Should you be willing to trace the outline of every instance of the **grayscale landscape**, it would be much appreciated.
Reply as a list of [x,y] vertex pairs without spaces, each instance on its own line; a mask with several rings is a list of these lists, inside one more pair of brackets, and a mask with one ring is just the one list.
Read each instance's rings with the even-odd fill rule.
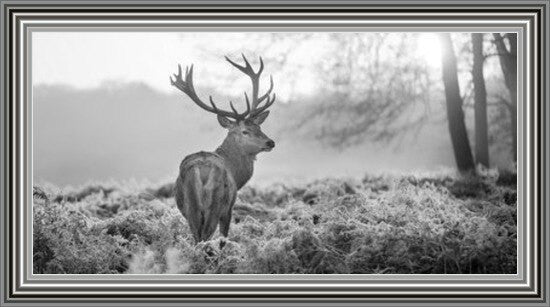
[[[516,36],[502,33],[42,33],[33,35],[33,265],[35,274],[484,274],[515,274],[517,258],[516,98]],[[251,159],[253,172],[242,188],[231,188],[234,176],[198,174],[198,181],[175,182],[191,173],[179,170],[184,158],[199,151],[214,152],[229,134],[241,133],[252,122],[262,129],[262,140],[273,141],[273,146],[259,148]],[[187,194],[198,186],[225,186],[236,195],[232,208],[224,200],[205,205]],[[253,80],[225,59],[225,55],[237,65],[250,64],[253,72],[264,66],[259,79],[259,94],[270,93],[265,100],[258,99],[257,109],[275,99],[272,104],[254,114]],[[227,237],[220,231],[197,235],[210,216],[215,227],[229,208]],[[225,175],[227,156],[204,156],[205,163],[218,164]],[[188,74],[191,65],[195,93],[205,106],[190,97]],[[233,115],[229,100],[243,117]],[[214,113],[223,109],[225,121]],[[205,209],[198,218],[190,213]],[[182,69],[181,81],[177,79],[179,64]],[[253,109],[246,114],[248,98]],[[210,94],[217,107],[210,107]],[[274,88],[269,92],[270,74]]]

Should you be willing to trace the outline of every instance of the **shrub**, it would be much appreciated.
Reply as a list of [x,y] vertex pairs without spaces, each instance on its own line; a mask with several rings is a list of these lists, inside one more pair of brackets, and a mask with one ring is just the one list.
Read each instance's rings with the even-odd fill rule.
[[496,184],[500,186],[516,186],[517,184],[517,173],[509,170],[503,169],[504,170],[499,170],[498,180],[497,178]]
[[129,254],[124,247],[127,242],[123,237],[109,235],[104,231],[92,227],[94,220],[88,218],[80,212],[67,208],[66,204],[50,203],[44,203],[40,205],[35,202],[33,209],[33,267],[34,273],[49,273],[53,274],[60,273],[67,274],[102,273],[120,273],[126,271]]
[[228,238],[221,238],[218,231],[210,241],[195,244],[189,231],[187,223],[177,208],[171,195],[172,183],[155,188],[116,185],[108,194],[97,185],[64,194],[51,186],[33,188],[33,273],[103,273],[248,274],[329,274],[333,273],[392,274],[418,273],[423,274],[496,274],[516,272],[517,225],[515,184],[511,184],[513,175],[491,170],[482,170],[477,177],[459,177],[447,174],[392,176],[366,176],[360,184],[351,180],[326,179],[295,186],[277,184],[265,188],[245,187],[239,193]]
[[476,198],[483,197],[488,194],[491,190],[491,186],[486,181],[479,177],[471,175],[472,176],[467,176],[461,177],[456,180],[448,185],[449,190],[455,197],[463,199],[466,198]]

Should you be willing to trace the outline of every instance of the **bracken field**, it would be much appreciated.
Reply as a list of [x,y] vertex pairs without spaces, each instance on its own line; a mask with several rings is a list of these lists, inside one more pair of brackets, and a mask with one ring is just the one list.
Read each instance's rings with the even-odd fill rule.
[[475,176],[460,176],[448,173],[366,176],[361,180],[325,179],[297,185],[274,184],[264,188],[246,186],[239,192],[228,239],[224,239],[216,232],[212,240],[195,245],[185,220],[176,207],[170,183],[150,188],[137,184],[100,184],[61,190],[49,184],[34,187],[33,224],[33,273],[76,274],[157,274],[161,273],[184,274],[290,274],[354,274],[516,274],[516,245],[517,241],[516,218],[516,174],[508,171],[489,170]]

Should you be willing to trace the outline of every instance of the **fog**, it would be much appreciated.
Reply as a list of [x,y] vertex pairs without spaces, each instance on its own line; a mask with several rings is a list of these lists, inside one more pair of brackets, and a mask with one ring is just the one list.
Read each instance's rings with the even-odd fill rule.
[[[158,92],[144,84],[130,83],[126,84],[110,84],[87,90],[77,89],[66,86],[37,86],[34,91],[33,128],[33,167],[35,180],[50,182],[59,185],[76,185],[94,181],[135,179],[155,182],[175,179],[179,164],[186,155],[201,150],[215,150],[227,133],[218,123],[214,115],[203,111],[180,93],[166,94]],[[284,115],[294,113],[291,105],[275,104],[272,108],[272,113],[263,126],[262,130],[276,141],[276,147],[272,152],[260,154],[255,165],[255,173],[251,182],[257,184],[281,181],[310,179],[328,176],[341,176],[362,177],[368,172],[404,171],[409,170],[435,170],[453,165],[450,141],[443,122],[437,129],[425,129],[413,139],[403,141],[401,146],[371,143],[340,150],[328,148],[315,140],[286,129]]]

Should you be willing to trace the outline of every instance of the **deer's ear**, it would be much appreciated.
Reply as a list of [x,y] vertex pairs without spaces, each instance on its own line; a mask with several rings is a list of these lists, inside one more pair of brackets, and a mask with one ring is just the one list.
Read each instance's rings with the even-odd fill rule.
[[217,117],[219,124],[223,127],[227,129],[234,127],[235,123],[226,117],[219,115],[217,115]]
[[265,111],[256,116],[252,119],[252,122],[257,125],[261,125],[265,120],[269,114],[269,111]]

